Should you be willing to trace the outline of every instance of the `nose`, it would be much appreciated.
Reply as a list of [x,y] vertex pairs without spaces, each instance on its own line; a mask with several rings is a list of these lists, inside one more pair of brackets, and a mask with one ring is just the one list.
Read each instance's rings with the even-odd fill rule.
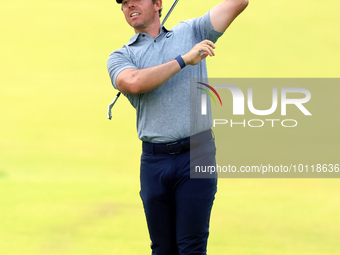
[[135,0],[129,0],[128,3],[128,7],[131,8],[129,7],[134,7],[135,5]]

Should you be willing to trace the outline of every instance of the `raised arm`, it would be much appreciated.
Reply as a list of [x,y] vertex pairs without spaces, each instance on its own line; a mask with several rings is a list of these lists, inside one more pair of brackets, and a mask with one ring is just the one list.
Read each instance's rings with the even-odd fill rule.
[[227,0],[212,8],[210,12],[210,17],[212,25],[215,30],[219,32],[224,32],[230,25],[237,16],[246,8],[248,4],[248,0]]

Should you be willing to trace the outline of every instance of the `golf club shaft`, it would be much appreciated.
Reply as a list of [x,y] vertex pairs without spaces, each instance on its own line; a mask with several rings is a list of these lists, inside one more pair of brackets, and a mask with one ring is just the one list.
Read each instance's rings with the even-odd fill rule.
[[179,0],[175,0],[171,7],[170,8],[168,12],[163,20],[161,24],[163,26],[170,15],[177,4]]
[[[107,114],[108,119],[112,120],[112,113],[111,115],[112,108],[118,99],[121,94],[121,92],[118,92],[114,100],[110,103],[108,107]],[[164,18],[161,24],[163,26],[168,18],[179,1],[180,0],[175,0],[170,8],[168,12]]]

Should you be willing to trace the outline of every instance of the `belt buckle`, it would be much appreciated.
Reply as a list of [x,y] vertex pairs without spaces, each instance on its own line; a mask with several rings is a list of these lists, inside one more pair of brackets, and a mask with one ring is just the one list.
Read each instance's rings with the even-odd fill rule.
[[[170,155],[174,155],[179,154],[182,152],[182,148],[180,143],[178,142],[172,142],[174,143],[166,144],[167,150]],[[180,145],[179,148],[179,150],[177,151],[171,152],[170,148],[171,150],[170,146],[174,146],[176,145]]]

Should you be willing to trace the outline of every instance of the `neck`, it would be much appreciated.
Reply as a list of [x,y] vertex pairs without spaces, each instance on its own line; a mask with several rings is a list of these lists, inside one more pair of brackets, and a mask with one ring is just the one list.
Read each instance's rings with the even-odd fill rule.
[[160,23],[154,23],[154,24],[149,26],[146,28],[136,28],[134,29],[136,34],[139,33],[146,33],[153,37],[154,38],[155,38],[159,35],[160,31],[161,25]]

